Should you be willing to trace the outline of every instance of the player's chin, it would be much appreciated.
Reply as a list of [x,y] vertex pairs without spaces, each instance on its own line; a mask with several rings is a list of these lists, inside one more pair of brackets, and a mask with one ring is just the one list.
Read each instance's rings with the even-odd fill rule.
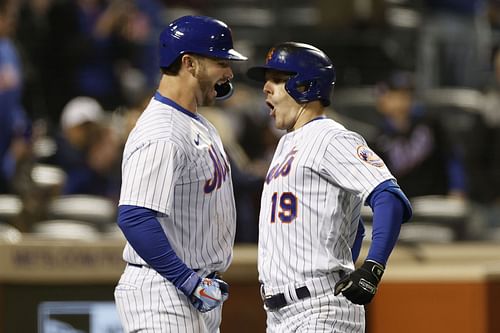
[[208,93],[204,95],[202,107],[203,106],[213,106],[215,103],[216,99],[214,94],[212,93]]
[[274,118],[274,123],[276,128],[280,130],[284,130],[287,129],[287,128],[282,121],[280,121],[276,118]]

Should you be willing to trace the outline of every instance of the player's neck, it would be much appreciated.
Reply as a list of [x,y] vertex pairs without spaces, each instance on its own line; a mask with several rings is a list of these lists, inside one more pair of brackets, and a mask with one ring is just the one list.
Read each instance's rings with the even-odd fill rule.
[[309,103],[302,106],[304,107],[302,108],[298,111],[297,117],[298,116],[296,121],[294,125],[289,131],[293,131],[298,129],[302,127],[314,119],[319,117],[324,116],[324,109],[322,106],[314,104]]
[[194,95],[193,90],[186,83],[182,84],[183,80],[180,76],[171,76],[163,75],[158,88],[158,92],[163,96],[170,99],[187,110],[193,113],[197,113],[197,104]]

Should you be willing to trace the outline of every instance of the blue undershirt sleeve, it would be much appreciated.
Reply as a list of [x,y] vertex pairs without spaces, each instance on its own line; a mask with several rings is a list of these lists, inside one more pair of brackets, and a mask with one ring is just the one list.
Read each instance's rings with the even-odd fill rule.
[[186,295],[189,297],[202,279],[178,257],[172,248],[164,231],[156,217],[156,212],[150,209],[136,206],[127,205],[123,205],[118,207],[118,224],[129,243],[143,260],[160,274],[172,283]]
[[453,191],[457,191],[466,192],[466,179],[465,170],[464,166],[463,161],[456,153],[448,159],[447,164],[448,176],[449,190]]
[[363,222],[361,218],[359,220],[357,232],[355,238],[353,245],[351,249],[352,257],[354,263],[356,262],[359,256],[362,244],[363,239],[365,235],[365,230]]
[[388,259],[397,241],[402,223],[408,221],[411,217],[412,213],[411,204],[394,180],[390,180],[382,183],[377,186],[368,197],[367,202],[372,209],[373,213],[372,232],[372,242],[366,259],[373,260],[385,266]]

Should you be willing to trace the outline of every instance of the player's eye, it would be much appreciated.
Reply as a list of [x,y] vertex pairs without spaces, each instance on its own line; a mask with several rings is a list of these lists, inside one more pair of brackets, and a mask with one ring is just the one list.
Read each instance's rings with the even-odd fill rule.
[[218,66],[222,67],[223,68],[231,67],[230,66],[229,61],[225,61],[221,60],[217,62]]
[[269,81],[275,84],[279,84],[284,83],[291,77],[291,74],[286,72],[271,70],[267,70],[266,73],[265,77],[266,81]]
[[288,78],[278,77],[273,77],[269,79],[272,83],[277,84],[285,83],[286,82]]

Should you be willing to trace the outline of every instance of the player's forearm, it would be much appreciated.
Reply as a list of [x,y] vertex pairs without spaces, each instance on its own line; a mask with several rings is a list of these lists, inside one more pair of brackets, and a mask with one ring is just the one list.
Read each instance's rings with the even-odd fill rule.
[[404,209],[403,203],[393,194],[383,190],[374,201],[373,212],[373,219],[372,240],[370,248],[366,259],[375,261],[380,264],[385,265],[397,241],[403,219]]
[[172,283],[185,294],[189,296],[202,279],[178,257],[172,248],[158,220],[154,211],[146,208],[134,206],[123,205],[119,207],[118,214],[118,224],[130,244],[143,260],[150,266]]
[[367,258],[383,265],[385,265],[397,241],[402,223],[406,222],[411,218],[412,212],[411,204],[408,199],[394,180],[389,180],[380,184],[373,190],[368,199],[368,203],[373,211],[372,241]]

